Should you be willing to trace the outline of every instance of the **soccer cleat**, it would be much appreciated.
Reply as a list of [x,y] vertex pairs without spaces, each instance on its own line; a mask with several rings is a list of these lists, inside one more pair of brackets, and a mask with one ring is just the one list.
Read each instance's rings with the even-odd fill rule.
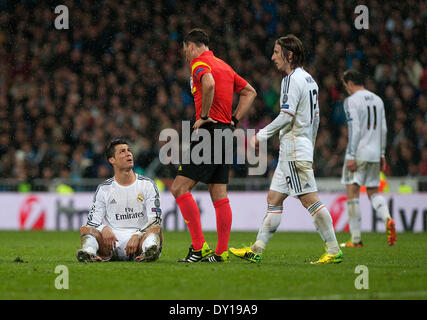
[[207,243],[205,241],[201,250],[194,250],[192,245],[190,246],[189,251],[186,257],[186,258],[178,260],[178,262],[187,262],[192,263],[201,261],[204,258],[211,255],[213,252],[209,247]]
[[356,247],[359,248],[363,247],[363,245],[362,241],[361,241],[357,243],[355,243],[350,240],[348,241],[340,244],[341,247],[354,248]]
[[395,224],[393,219],[388,219],[387,223],[386,224],[387,242],[389,246],[392,246],[396,242],[397,236],[395,229]]
[[334,255],[326,253],[322,255],[320,259],[319,260],[310,262],[312,264],[322,264],[341,263],[343,260],[343,254],[341,250],[336,254]]
[[253,252],[250,247],[246,247],[246,248],[237,249],[233,248],[230,248],[229,251],[234,255],[238,257],[249,261],[255,263],[260,263],[262,259],[262,254],[258,254]]
[[221,255],[216,255],[218,254],[214,253],[209,256],[208,256],[201,260],[201,262],[219,263],[223,263],[223,262],[227,263],[230,262],[228,251],[224,251]]
[[161,247],[159,251],[157,244],[156,246],[155,244],[146,249],[145,252],[141,253],[142,254],[136,257],[135,257],[134,261],[137,262],[150,262],[155,261],[160,257],[161,251]]
[[102,258],[98,256],[88,252],[81,249],[80,249],[76,252],[76,256],[79,262],[102,262],[103,260]]

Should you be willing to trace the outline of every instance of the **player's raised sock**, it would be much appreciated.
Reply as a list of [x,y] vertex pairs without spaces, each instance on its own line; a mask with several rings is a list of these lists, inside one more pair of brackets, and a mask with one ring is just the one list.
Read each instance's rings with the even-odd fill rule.
[[96,255],[97,251],[98,251],[99,247],[98,243],[94,235],[93,235],[89,233],[87,234],[81,235],[81,246],[82,250],[90,253],[94,255]]
[[221,255],[223,252],[228,251],[228,245],[231,228],[232,220],[232,213],[228,198],[225,198],[214,202],[213,204],[215,208],[216,215],[217,233],[218,239],[217,246],[215,252],[217,255]]
[[251,250],[255,253],[261,254],[265,248],[267,244],[274,234],[279,226],[280,225],[283,207],[279,206],[268,205],[267,211],[264,217],[257,236],[256,242],[252,245]]
[[359,199],[351,199],[347,201],[347,207],[349,224],[351,235],[351,241],[356,244],[360,242],[361,240],[361,214],[359,202]]
[[328,210],[320,200],[312,205],[307,209],[312,216],[314,224],[318,232],[325,243],[327,248],[327,253],[335,255],[339,252],[339,246],[335,234],[333,226],[333,222]]
[[372,204],[374,208],[379,214],[384,222],[385,223],[391,218],[387,204],[385,198],[381,195],[377,193],[376,193],[372,195],[370,199]]
[[180,209],[185,222],[190,232],[192,240],[192,245],[194,250],[201,250],[205,241],[201,226],[200,215],[199,209],[195,201],[190,192],[188,192],[175,199]]
[[142,251],[145,252],[147,248],[154,246],[160,247],[160,239],[158,234],[154,233],[150,233],[146,238],[142,244]]

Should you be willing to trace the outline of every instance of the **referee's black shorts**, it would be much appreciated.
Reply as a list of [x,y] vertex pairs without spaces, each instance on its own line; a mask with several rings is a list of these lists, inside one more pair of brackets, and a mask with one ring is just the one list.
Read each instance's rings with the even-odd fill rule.
[[[195,158],[191,157],[191,152],[199,143],[203,143],[203,141],[200,137],[200,141],[192,141],[190,144],[190,163],[184,163],[182,162],[178,169],[177,174],[187,177],[195,181],[199,181],[208,184],[228,184],[230,167],[231,167],[231,163],[226,163],[226,153],[233,152],[233,148],[227,148],[226,139],[233,139],[234,125],[218,122],[216,123],[206,123],[201,128],[205,129],[209,132],[210,138],[210,163],[194,163]],[[215,153],[220,152],[214,148],[218,148],[218,140],[215,144],[214,133],[216,128],[217,138],[220,132],[222,136],[220,145],[222,157],[221,161],[219,161],[214,159]],[[197,149],[202,151],[199,153],[203,158],[203,150],[200,145]]]

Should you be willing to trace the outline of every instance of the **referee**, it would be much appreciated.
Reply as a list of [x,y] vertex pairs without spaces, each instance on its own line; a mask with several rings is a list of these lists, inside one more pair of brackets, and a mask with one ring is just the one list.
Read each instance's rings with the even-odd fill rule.
[[[232,220],[232,214],[227,193],[227,188],[230,165],[223,162],[219,164],[213,162],[214,153],[212,148],[210,163],[195,164],[191,158],[189,164],[182,163],[178,169],[177,175],[170,190],[174,196],[190,232],[192,241],[187,257],[178,262],[228,262],[228,244]],[[233,130],[237,123],[248,111],[256,96],[256,91],[250,84],[236,73],[230,66],[220,59],[214,56],[213,52],[209,50],[209,36],[202,30],[197,28],[190,31],[185,37],[183,43],[183,48],[186,60],[190,64],[191,74],[190,84],[195,104],[195,114],[196,120],[193,126],[193,130],[204,129],[208,131],[213,142],[213,134],[215,129],[229,129]],[[191,191],[199,181],[207,184],[213,204],[215,208],[218,240],[215,252],[211,250],[205,240],[201,226],[199,209],[192,195]],[[239,101],[233,116],[232,114],[233,92],[239,93]],[[192,148],[198,144],[193,142],[190,146],[190,156]],[[222,156],[227,151],[222,143]]]

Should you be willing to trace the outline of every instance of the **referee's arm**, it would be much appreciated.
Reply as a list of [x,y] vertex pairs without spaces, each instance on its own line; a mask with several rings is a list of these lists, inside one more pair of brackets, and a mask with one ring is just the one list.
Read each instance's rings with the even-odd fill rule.
[[[215,90],[215,81],[211,73],[206,73],[202,75],[201,81],[202,87],[201,91],[202,96],[201,109],[199,117],[201,117],[193,124],[193,129],[197,131],[200,126],[207,122],[217,123],[217,121],[209,117],[209,112],[214,98]],[[204,120],[202,119],[208,117],[208,118]]]
[[202,77],[201,81],[202,85],[202,101],[200,117],[204,117],[209,116],[209,112],[214,98],[215,90],[215,81],[212,75],[212,73],[205,73]]
[[[248,83],[239,93],[239,101],[234,114],[233,117],[239,121],[240,120],[246,115],[257,95],[257,93],[255,89]],[[234,123],[235,126],[238,123]]]

